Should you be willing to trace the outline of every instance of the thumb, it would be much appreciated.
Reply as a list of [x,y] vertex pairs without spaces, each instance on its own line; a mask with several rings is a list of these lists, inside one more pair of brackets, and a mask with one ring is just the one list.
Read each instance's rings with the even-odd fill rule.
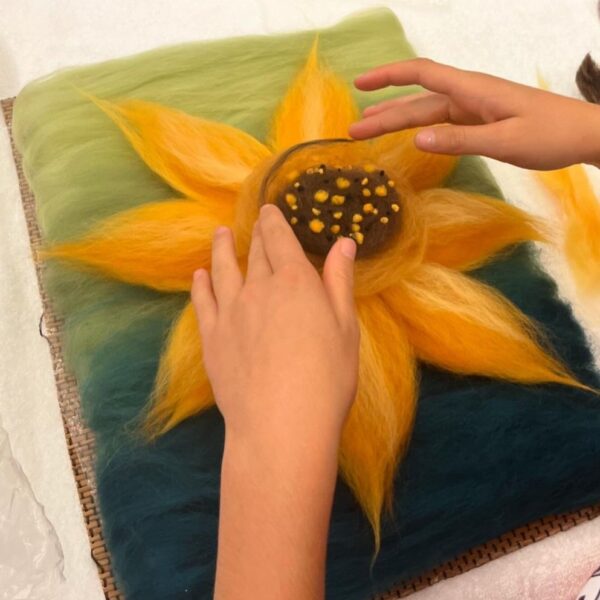
[[356,244],[351,238],[343,237],[338,240],[329,251],[323,269],[323,283],[330,300],[339,323],[344,326],[353,322],[355,318],[354,297],[354,260],[356,253]]
[[491,123],[492,124],[463,126],[455,125],[445,125],[420,130],[415,137],[415,144],[419,149],[424,151],[454,155],[484,155],[490,157],[496,157],[501,153],[500,142],[503,138],[500,130],[501,122]]

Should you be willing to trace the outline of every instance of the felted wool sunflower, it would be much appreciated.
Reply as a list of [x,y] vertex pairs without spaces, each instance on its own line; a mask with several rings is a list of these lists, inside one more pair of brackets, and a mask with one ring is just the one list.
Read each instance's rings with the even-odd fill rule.
[[[546,382],[582,387],[554,357],[528,318],[495,290],[465,274],[513,244],[544,238],[541,225],[521,210],[487,196],[440,188],[455,165],[454,157],[419,152],[412,143],[414,131],[394,133],[370,142],[347,140],[348,127],[358,114],[348,85],[319,61],[316,43],[275,113],[270,134],[265,144],[235,127],[195,117],[160,105],[137,100],[118,102],[94,100],[122,131],[144,162],[178,192],[177,197],[123,211],[100,223],[82,239],[48,248],[47,256],[76,262],[124,282],[173,293],[190,291],[194,269],[209,268],[213,229],[223,224],[233,227],[240,264],[245,267],[252,227],[263,202],[278,204],[314,265],[320,267],[328,250],[339,236],[351,236],[356,242],[355,295],[361,335],[358,393],[343,432],[339,455],[340,471],[370,521],[378,548],[382,510],[391,507],[392,484],[398,463],[409,440],[418,395],[417,368],[419,360],[456,373],[491,377],[527,384]],[[203,365],[201,344],[193,307],[189,302],[173,325],[163,352],[147,419],[148,430],[156,436],[215,403]]]

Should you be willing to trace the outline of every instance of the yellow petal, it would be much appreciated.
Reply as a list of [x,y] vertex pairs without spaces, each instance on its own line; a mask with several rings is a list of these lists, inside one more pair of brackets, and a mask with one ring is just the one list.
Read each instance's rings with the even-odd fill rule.
[[146,431],[153,436],[164,433],[189,417],[198,413],[214,404],[211,388],[203,366],[202,346],[193,304],[188,303],[174,324],[161,357],[153,395],[153,402],[146,420]]
[[383,296],[392,310],[403,315],[409,338],[415,349],[417,358],[434,365],[461,374],[486,376],[527,384],[551,382],[588,389],[576,381],[561,362],[542,346],[540,333],[529,319],[497,291],[465,275],[438,265],[424,265],[401,285],[389,290]]
[[523,211],[505,202],[481,195],[439,188],[423,192],[415,199],[414,208],[417,218],[423,222],[426,230],[427,241],[425,261],[463,270],[470,269],[481,265],[507,246],[526,241],[543,239],[543,228],[535,219]]
[[415,147],[414,137],[419,129],[410,129],[381,136],[374,141],[374,152],[377,156],[377,166],[409,182],[415,191],[441,186],[443,182],[456,166],[458,158],[454,156],[424,152]]
[[373,529],[375,538],[376,552],[379,548],[381,515],[383,507],[392,510],[393,481],[398,462],[407,445],[414,418],[416,399],[415,361],[404,331],[396,318],[377,295],[359,300],[357,304],[361,335],[360,347],[359,380],[357,396],[343,430],[339,455],[341,472],[365,513]]
[[585,293],[592,293],[600,291],[600,202],[594,192],[582,165],[575,165],[561,170],[542,172],[535,172],[537,176],[555,198],[564,222],[564,250],[576,282],[581,291]]
[[417,216],[414,208],[419,198],[409,189],[399,190],[401,217],[400,225],[381,250],[372,255],[361,259],[356,262],[354,273],[355,285],[355,296],[363,297],[378,293],[390,287],[403,281],[413,271],[421,265],[424,255],[426,240],[425,232],[422,222]]
[[117,124],[146,164],[175,189],[194,199],[209,195],[215,197],[222,189],[237,191],[243,181],[257,164],[270,155],[269,150],[252,136],[231,126],[191,116],[183,112],[148,102],[133,100],[116,103],[95,99],[98,106]]
[[97,225],[88,235],[77,241],[54,246],[42,253],[42,257],[69,260],[99,271],[105,275],[129,283],[141,285],[163,291],[186,291],[190,289],[194,270],[202,267],[207,268],[210,264],[212,233],[219,225],[229,223],[232,217],[230,208],[223,206],[219,207],[208,201],[207,206],[191,200],[174,200],[156,203],[150,203],[116,214]]
[[269,140],[272,148],[278,152],[296,144],[312,140],[326,138],[347,138],[349,125],[356,119],[358,112],[348,85],[340,78],[320,63],[318,56],[318,42],[315,40],[305,65],[293,81],[275,115]]

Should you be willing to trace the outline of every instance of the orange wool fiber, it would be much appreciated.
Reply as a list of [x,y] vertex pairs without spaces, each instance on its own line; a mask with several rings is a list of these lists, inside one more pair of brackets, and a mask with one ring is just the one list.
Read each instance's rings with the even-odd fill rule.
[[431,189],[421,193],[413,205],[418,219],[426,224],[426,233],[428,240],[425,261],[436,263],[461,270],[469,270],[482,265],[504,248],[525,241],[543,241],[546,237],[542,225],[527,213],[505,202],[477,194],[445,189]]
[[373,529],[375,537],[375,552],[379,551],[381,514],[384,507],[391,515],[392,503],[392,487],[397,465],[407,446],[416,410],[416,366],[412,350],[402,326],[380,297],[374,296],[358,300],[357,309],[361,334],[359,364],[359,381],[357,395],[343,430],[339,457],[341,473],[361,505]]
[[536,173],[537,177],[552,195],[560,211],[564,226],[563,248],[578,288],[583,294],[597,294],[600,290],[600,202],[594,192],[582,165],[575,165],[563,169]]
[[425,265],[399,288],[389,290],[384,296],[393,312],[402,312],[411,344],[420,360],[457,373],[469,375],[481,375],[527,384],[550,382],[588,389],[577,381],[549,351],[534,324],[510,302],[493,289],[460,273],[438,265]]
[[269,150],[260,142],[248,134],[234,127],[191,116],[179,111],[148,102],[135,100],[114,103],[95,99],[96,104],[117,124],[139,155],[150,168],[161,176],[175,189],[192,198],[227,196],[226,191],[236,192],[257,163],[270,155]]
[[202,346],[194,308],[190,301],[186,306],[172,328],[162,357],[156,379],[154,390],[155,401],[151,406],[145,425],[146,432],[152,437],[167,431],[185,419],[214,405],[211,387],[203,365]]
[[277,153],[299,143],[315,139],[348,137],[348,126],[358,117],[358,110],[345,82],[320,63],[318,55],[318,38],[313,44],[305,64],[289,88],[284,101],[276,112],[273,121],[269,138],[270,145]]
[[54,258],[73,261],[87,268],[93,268],[112,278],[166,292],[190,291],[194,269],[210,266],[212,234],[215,228],[229,219],[229,211],[225,208],[220,211],[216,210],[209,211],[198,202],[189,200],[174,200],[156,203],[149,203],[120,213],[104,221],[85,237],[76,242],[57,245],[41,253],[42,258]]

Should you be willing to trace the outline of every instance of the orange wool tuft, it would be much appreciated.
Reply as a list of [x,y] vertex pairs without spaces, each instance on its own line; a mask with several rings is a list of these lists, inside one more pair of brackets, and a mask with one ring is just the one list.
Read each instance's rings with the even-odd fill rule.
[[481,195],[445,189],[432,189],[423,192],[415,200],[414,207],[416,218],[424,224],[427,237],[427,249],[423,260],[462,270],[468,270],[480,266],[507,246],[526,241],[540,241],[544,239],[543,228],[535,219],[523,211],[504,202]]
[[587,389],[584,385],[576,381],[560,362],[540,346],[540,335],[531,321],[505,298],[492,288],[457,272],[438,265],[423,265],[423,267],[402,285],[385,293],[384,298],[395,314],[403,314],[410,342],[414,346],[417,358],[456,373],[487,376],[522,383],[557,383]]
[[304,66],[293,82],[274,117],[271,131],[270,144],[275,151],[281,151],[296,144],[307,141],[325,138],[347,138],[349,126],[358,117],[358,111],[347,84],[335,74],[321,65],[318,56],[318,41],[315,41]]
[[171,292],[190,290],[194,270],[210,265],[212,233],[216,227],[231,220],[229,206],[217,207],[213,201],[209,203],[210,209],[197,202],[188,200],[173,200],[156,203],[150,203],[120,213],[102,222],[87,236],[75,242],[58,245],[43,252],[42,258],[55,258],[78,262],[86,267],[96,269],[108,276],[125,282]]
[[407,446],[415,413],[416,395],[415,360],[404,331],[396,318],[377,295],[358,301],[357,308],[361,334],[358,390],[356,400],[353,405],[343,431],[339,456],[341,472],[345,480],[353,491],[373,528],[377,553],[380,543],[380,530],[381,514],[384,504],[390,512],[392,508],[392,486],[397,464]]
[[564,221],[564,251],[579,289],[584,293],[598,293],[600,289],[600,203],[594,192],[582,165],[576,165],[560,170],[535,173],[540,180],[552,194],[556,200]]
[[203,366],[202,346],[193,304],[188,303],[175,323],[168,338],[165,349],[161,357],[154,390],[154,400],[145,425],[148,433],[152,436],[164,433],[185,419],[214,405],[211,387]]
[[226,190],[237,191],[243,181],[257,164],[270,155],[270,151],[256,139],[235,127],[194,117],[182,112],[145,101],[133,100],[117,103],[95,99],[96,104],[117,124],[140,156],[148,166],[174,188],[190,198],[201,198],[209,194],[214,198],[221,197]]

